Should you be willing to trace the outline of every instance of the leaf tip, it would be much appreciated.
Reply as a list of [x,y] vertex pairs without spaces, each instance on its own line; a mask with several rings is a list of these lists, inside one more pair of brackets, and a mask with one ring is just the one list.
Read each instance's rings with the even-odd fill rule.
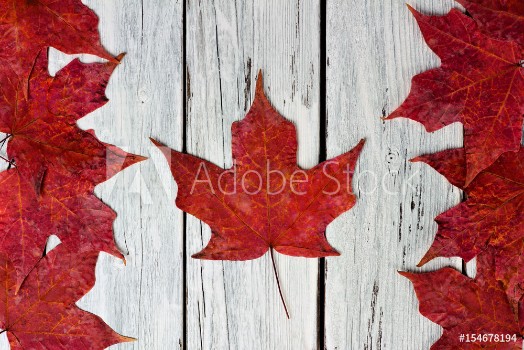
[[132,155],[132,158],[133,164],[141,162],[149,159],[148,157],[140,155]]
[[256,90],[255,95],[258,96],[256,95],[264,96],[264,92],[263,79],[262,69],[259,69],[257,77],[256,86]]
[[159,149],[166,158],[171,165],[171,158],[172,150],[168,147],[162,143],[150,137],[150,140],[153,144],[155,146]]
[[165,145],[156,140],[151,137],[149,137],[149,139],[155,146],[160,148],[161,147],[165,146]]
[[363,149],[366,142],[366,139],[362,138],[354,148],[353,151],[358,152],[356,153],[360,154],[362,150]]
[[406,5],[409,11],[413,14],[416,19],[420,19],[418,18],[420,17],[421,13],[417,11],[414,7],[407,3],[406,4]]
[[123,52],[125,53],[120,53],[119,55],[115,57],[116,62],[114,63],[119,64],[121,62],[126,55],[128,53]]
[[399,114],[400,106],[399,108],[388,115],[386,116],[380,116],[381,120],[385,121],[389,121],[394,119],[402,117]]
[[422,267],[423,266],[434,258],[433,254],[432,253],[431,255],[429,251],[419,262],[416,266],[418,267]]
[[[434,259],[440,257],[445,257],[445,255],[442,255],[442,247],[439,247],[438,241],[436,240],[435,240],[432,245],[429,249],[421,259],[417,265],[417,267],[421,267],[423,266]],[[440,228],[439,218],[438,216],[435,220],[435,221],[439,226]]]
[[117,342],[120,343],[127,343],[136,342],[138,339],[131,337],[129,337],[118,334]]
[[416,274],[411,272],[405,271],[397,271],[398,274],[410,280],[411,282],[412,280],[412,279]]
[[424,160],[423,156],[419,156],[415,157],[411,159],[409,159],[409,162],[414,163],[420,162],[424,162]]

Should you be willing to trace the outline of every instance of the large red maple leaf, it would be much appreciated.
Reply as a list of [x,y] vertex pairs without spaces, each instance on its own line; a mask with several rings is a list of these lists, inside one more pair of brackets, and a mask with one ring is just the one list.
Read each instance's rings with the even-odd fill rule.
[[116,61],[101,45],[98,30],[98,17],[79,0],[0,0],[0,30],[3,34],[0,38],[0,59],[2,63],[2,75],[12,75],[17,76],[19,80],[26,80],[37,55],[44,48],[51,46],[69,54],[80,53],[92,54],[109,60]]
[[524,2],[521,0],[456,0],[466,8],[486,35],[494,37],[498,39],[512,41],[524,46]]
[[417,274],[413,273],[400,272],[412,281],[420,304],[420,313],[432,321],[442,326],[444,330],[442,337],[430,348],[434,350],[476,349],[511,350],[521,350],[523,346],[524,326],[524,304],[522,300],[518,303],[514,303],[508,298],[503,284],[495,276],[493,256],[489,250],[479,255],[478,264],[478,271],[475,279],[471,279],[451,268],[445,268],[434,272]]
[[0,284],[2,288],[0,295],[0,327],[7,335],[12,350],[33,349],[55,349],[100,350],[115,344],[135,340],[117,334],[98,317],[77,307],[75,303],[93,287],[95,282],[95,268],[98,254],[94,252],[88,253],[76,252],[72,253],[63,246],[59,246],[46,255],[30,273],[19,290],[16,283],[17,279],[15,267],[7,256],[0,254]]
[[446,16],[425,16],[411,9],[429,46],[441,59],[442,63],[441,67],[424,72],[413,78],[411,91],[405,102],[387,118],[405,117],[421,122],[430,133],[454,122],[462,122],[464,126],[464,145],[466,152],[467,171],[465,178],[466,184],[470,183],[478,173],[490,165],[503,153],[509,151],[518,151],[521,142],[524,108],[524,69],[521,64],[521,48],[516,43],[489,38],[479,30],[474,20],[454,8]]
[[234,168],[226,170],[200,158],[168,149],[157,142],[153,141],[162,151],[170,163],[171,171],[178,185],[177,207],[193,215],[210,225],[213,234],[206,248],[192,257],[201,259],[234,260],[257,259],[272,248],[285,255],[308,257],[320,257],[338,255],[325,238],[325,228],[335,218],[355,205],[355,196],[346,185],[351,181],[352,173],[364,142],[360,142],[352,151],[322,163],[305,172],[296,165],[297,143],[295,126],[280,115],[270,104],[263,91],[262,80],[260,75],[257,83],[255,99],[251,108],[244,120],[234,123],[232,127]]
[[272,258],[273,250],[286,255],[312,258],[339,255],[326,240],[325,233],[326,226],[338,216],[352,207],[356,200],[350,188],[353,170],[364,144],[363,140],[351,151],[320,164],[306,172],[297,166],[297,142],[295,126],[280,115],[271,105],[264,94],[261,73],[258,78],[254,102],[245,119],[232,125],[234,167],[227,171],[205,160],[169,149],[154,141],[166,157],[178,186],[176,203],[179,208],[205,222],[211,227],[212,235],[208,244],[201,252],[194,254],[193,258],[219,260],[245,260],[258,258],[270,250]]
[[490,247],[495,253],[495,270],[499,279],[505,281],[510,285],[509,289],[514,295],[513,299],[519,300],[524,293],[524,147],[518,153],[508,152],[504,154],[492,165],[481,172],[467,187],[464,183],[466,170],[465,149],[449,150],[416,158],[414,161],[422,161],[430,165],[443,175],[452,183],[465,191],[468,200],[436,217],[439,228],[434,242],[419,264],[419,266],[436,257],[447,257],[458,256],[468,261]]

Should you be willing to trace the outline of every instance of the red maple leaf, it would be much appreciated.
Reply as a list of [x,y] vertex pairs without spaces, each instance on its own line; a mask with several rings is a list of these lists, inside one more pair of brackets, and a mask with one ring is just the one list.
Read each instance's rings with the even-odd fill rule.
[[[105,90],[109,77],[117,64],[111,63],[84,64],[75,60],[58,72],[55,77],[50,77],[47,70],[47,51],[43,49],[37,59],[29,79],[29,93],[26,98],[23,92],[24,84],[4,76],[4,82],[1,86],[0,117],[0,131],[8,134],[9,141],[7,150],[9,159],[14,161],[20,174],[34,185],[36,191],[40,192],[40,187],[48,169],[53,169],[58,172],[98,184],[107,178],[109,153],[107,145],[99,141],[92,133],[80,129],[76,124],[77,120],[106,103]],[[137,160],[143,159],[137,156]]]
[[2,70],[2,75],[10,75],[14,72],[18,79],[25,80],[28,75],[38,53],[43,49],[52,46],[68,54],[81,53],[89,53],[112,61],[116,61],[101,45],[98,30],[98,17],[79,0],[0,0],[0,7],[3,11],[0,15],[0,30],[2,34],[0,41],[0,59],[3,65]]
[[195,216],[209,225],[212,231],[211,242],[193,258],[217,260],[246,260],[259,258],[269,250],[273,258],[273,250],[286,255],[312,258],[339,255],[328,243],[325,236],[326,226],[338,216],[352,207],[356,200],[350,188],[353,170],[364,144],[363,140],[350,152],[322,163],[305,172],[296,165],[297,143],[295,126],[283,118],[271,105],[264,94],[261,73],[258,78],[254,102],[245,119],[232,125],[234,167],[229,170],[225,170],[203,159],[171,150],[153,141],[162,151],[170,163],[171,171],[178,185],[177,206],[184,211]]
[[425,16],[410,8],[418,22],[427,44],[441,58],[442,66],[422,73],[413,78],[411,91],[405,102],[387,118],[405,117],[421,122],[430,133],[454,122],[462,122],[464,126],[464,145],[466,152],[467,171],[465,177],[466,184],[470,183],[478,173],[490,165],[503,153],[509,151],[518,151],[521,142],[524,108],[524,69],[521,64],[521,48],[513,42],[495,40],[484,35],[478,28],[474,20],[455,9],[445,16]]
[[128,166],[145,158],[133,155],[98,140],[92,131],[80,129],[76,124],[77,120],[106,103],[105,88],[116,63],[83,64],[76,59],[52,77],[47,74],[47,50],[43,50],[37,60],[29,79],[29,93],[26,97],[22,92],[24,85],[18,82],[13,85],[4,84],[0,87],[3,99],[0,103],[0,131],[8,133],[8,157],[16,164],[16,168],[0,174],[0,191],[4,200],[0,206],[1,216],[0,236],[3,242],[1,250],[8,253],[18,273],[18,285],[37,261],[49,235],[56,234],[71,248],[83,246],[121,256],[113,241],[112,226],[115,215],[113,211],[96,198],[93,192],[94,187]]
[[523,345],[524,327],[524,301],[514,304],[509,300],[503,284],[495,277],[493,254],[489,250],[479,255],[477,277],[473,280],[450,268],[445,268],[434,272],[417,274],[413,273],[400,272],[412,281],[420,304],[420,313],[432,321],[442,326],[444,330],[442,337],[430,348],[434,350],[476,349],[511,350],[521,350]]
[[[2,242],[0,250],[9,256],[14,267],[17,272],[17,284],[20,285],[25,277],[38,261],[50,235],[54,234],[59,237],[63,244],[73,251],[91,250],[96,251],[104,251],[117,257],[123,258],[114,241],[112,226],[116,215],[114,211],[95,196],[94,189],[95,185],[90,181],[83,180],[79,177],[66,176],[54,171],[47,172],[41,192],[37,194],[30,183],[21,176],[17,169],[11,169],[0,173],[0,195],[3,200],[0,206],[0,238]],[[115,162],[109,176],[135,163],[137,159],[133,157],[125,158],[125,154],[119,150],[118,157],[123,163],[119,164]]]
[[93,287],[95,282],[95,268],[98,254],[93,252],[89,253],[70,252],[63,246],[58,246],[42,259],[27,277],[19,290],[16,283],[17,279],[15,267],[7,256],[0,254],[0,284],[2,288],[0,295],[0,327],[7,335],[12,350],[33,349],[67,349],[86,350],[103,349],[117,343],[133,341],[134,339],[122,336],[116,333],[97,316],[78,308],[75,303]]
[[466,8],[486,35],[503,40],[514,41],[524,47],[524,2],[521,0],[456,0]]
[[467,197],[466,201],[436,217],[439,228],[434,243],[418,265],[422,265],[436,257],[449,257],[458,256],[468,261],[490,247],[495,253],[495,270],[498,278],[510,284],[509,290],[514,294],[513,299],[518,300],[524,293],[524,147],[518,153],[508,152],[504,154],[492,165],[481,172],[467,187],[464,183],[466,165],[464,149],[449,150],[416,158],[414,161],[422,161],[430,165],[443,175],[452,183],[465,191]]

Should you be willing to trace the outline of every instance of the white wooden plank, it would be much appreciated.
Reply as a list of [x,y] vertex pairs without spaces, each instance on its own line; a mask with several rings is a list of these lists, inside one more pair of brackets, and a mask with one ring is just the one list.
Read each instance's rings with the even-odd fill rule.
[[[432,134],[426,133],[422,125],[408,120],[384,121],[379,118],[395,109],[407,96],[412,75],[439,64],[437,57],[427,48],[413,18],[402,0],[370,1],[348,0],[332,0],[327,3],[327,70],[328,156],[334,156],[351,149],[362,136],[368,140],[358,165],[353,187],[360,199],[355,208],[328,227],[328,237],[343,256],[326,259],[326,349],[427,349],[440,335],[440,327],[418,314],[418,306],[411,283],[397,274],[397,270],[423,271],[435,269],[445,264],[461,268],[460,259],[434,261],[423,269],[417,269],[416,265],[432,242],[436,231],[435,216],[460,201],[460,192],[429,167],[407,161],[415,156],[462,145],[462,127],[456,124]],[[454,5],[451,0],[417,0],[410,4],[427,13],[445,13]]]
[[465,272],[467,276],[473,278],[476,276],[477,268],[476,258],[472,259],[472,260],[465,264]]
[[[118,217],[114,226],[117,243],[126,254],[127,265],[103,253],[97,267],[97,282],[95,287],[78,305],[100,316],[114,329],[126,335],[138,338],[137,342],[111,347],[117,349],[181,349],[183,328],[182,247],[182,214],[173,204],[175,186],[164,159],[148,140],[149,135],[168,142],[172,147],[182,149],[182,91],[183,78],[182,71],[183,5],[181,1],[166,0],[151,2],[135,0],[118,0],[114,1],[92,0],[85,3],[100,16],[100,29],[104,45],[113,53],[127,52],[126,57],[114,73],[107,91],[110,102],[80,122],[81,127],[95,129],[100,139],[117,145],[131,152],[153,157],[150,161],[129,168],[115,178],[97,187],[97,194],[118,212]],[[55,71],[65,57],[54,52],[51,69]]]
[[[244,117],[252,101],[257,71],[263,68],[266,92],[273,104],[283,115],[296,123],[299,137],[299,164],[305,168],[317,164],[319,148],[319,2],[314,0],[272,1],[187,1],[187,32],[188,98],[187,111],[188,152],[202,157],[224,167],[231,167],[231,123]],[[204,261],[191,259],[190,255],[201,250],[211,235],[208,227],[189,215],[187,223],[188,259],[188,304],[187,315],[188,329],[187,348],[192,349],[311,349],[317,348],[317,290],[318,260],[293,258],[278,256],[278,265],[285,297],[290,310],[291,320],[287,320],[279,298],[274,276],[268,255],[254,261],[241,262]]]

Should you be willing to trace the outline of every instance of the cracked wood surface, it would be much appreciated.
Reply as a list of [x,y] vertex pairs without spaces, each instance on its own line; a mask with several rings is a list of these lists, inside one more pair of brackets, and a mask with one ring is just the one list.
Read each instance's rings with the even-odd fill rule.
[[[231,167],[231,123],[245,117],[254,96],[256,75],[259,69],[263,69],[265,90],[270,101],[284,117],[295,122],[300,136],[298,162],[300,166],[308,168],[317,164],[319,152],[319,77],[320,9],[318,1],[207,1],[187,3],[187,74],[190,87],[187,91],[187,152],[207,159],[224,168]],[[187,284],[188,288],[187,317],[187,349],[314,349],[317,345],[317,287],[318,261],[285,257],[277,253],[277,265],[291,317],[289,322],[280,303],[277,287],[268,254],[257,260],[245,262],[227,262],[190,259],[190,255],[201,250],[210,238],[210,228],[193,217],[187,216]]]
[[[183,341],[183,261],[182,257],[183,237],[183,215],[173,204],[176,187],[163,157],[151,144],[148,137],[153,136],[169,142],[173,148],[181,149],[183,137],[183,72],[182,68],[183,38],[183,5],[182,1],[90,0],[85,2],[100,18],[99,28],[104,46],[113,54],[127,52],[126,56],[111,78],[107,91],[110,102],[84,119],[80,125],[84,128],[93,128],[101,140],[111,142],[131,152],[147,156],[151,159],[129,169],[107,182],[97,187],[96,194],[119,213],[114,227],[116,242],[126,257],[126,265],[106,254],[102,254],[97,266],[95,287],[78,305],[100,316],[118,332],[141,340],[111,347],[111,349],[177,349]],[[71,57],[52,50],[50,64],[51,73],[64,66]],[[88,61],[94,60],[93,56],[84,57]]]
[[[117,242],[126,255],[127,266],[104,253],[98,265],[96,286],[79,305],[101,316],[118,332],[138,338],[139,342],[117,345],[111,349],[180,349],[185,341],[188,349],[317,349],[324,344],[326,349],[424,349],[437,340],[442,330],[420,315],[411,283],[397,275],[396,270],[413,270],[431,243],[436,230],[434,216],[459,202],[461,194],[427,166],[407,162],[413,156],[462,145],[462,128],[456,124],[430,135],[420,125],[407,120],[384,122],[380,119],[399,105],[408,94],[411,76],[439,63],[426,46],[403,0],[331,0],[326,2],[326,62],[321,62],[321,6],[319,0],[217,1],[183,1],[91,0],[85,2],[99,15],[103,43],[111,53],[128,52],[121,66],[117,68],[108,88],[109,103],[82,122],[81,127],[94,128],[102,139],[153,159],[128,169],[115,179],[98,187],[96,193],[119,213],[114,229]],[[355,208],[335,220],[327,229],[328,239],[343,256],[326,259],[325,274],[319,274],[319,260],[277,256],[282,285],[292,318],[285,320],[268,255],[249,263],[192,260],[189,256],[202,248],[210,236],[209,228],[194,218],[184,216],[173,204],[176,189],[167,165],[147,139],[151,135],[174,149],[186,151],[225,167],[231,166],[231,122],[243,118],[252,101],[257,70],[263,68],[266,94],[279,112],[297,125],[299,144],[299,165],[308,168],[316,165],[323,154],[320,127],[326,125],[328,158],[346,152],[362,138],[368,139],[352,186],[360,199]],[[414,0],[410,3],[421,11],[442,14],[454,5],[452,0]],[[439,259],[424,268],[431,270],[447,264],[461,269],[461,261]],[[70,57],[52,52],[51,72],[64,64]],[[319,276],[325,276],[325,293],[319,293]],[[186,24],[186,54],[183,58],[184,20]],[[325,63],[326,78],[321,82],[321,66]],[[326,114],[321,116],[324,97]]]
[[[342,254],[339,258],[326,260],[325,349],[428,349],[440,336],[441,328],[418,314],[418,304],[411,284],[398,274],[396,270],[411,271],[434,270],[442,266],[454,266],[461,270],[461,259],[439,259],[421,269],[416,268],[417,263],[431,245],[437,228],[434,217],[460,201],[461,193],[433,170],[408,160],[418,155],[462,146],[462,127],[457,123],[432,134],[427,133],[422,125],[405,120],[383,121],[380,117],[385,117],[403,101],[409,92],[411,76],[438,65],[440,60],[427,47],[413,18],[402,0],[379,1],[333,0],[327,4],[327,126],[327,157],[333,156],[362,137],[367,137],[366,146],[359,161],[353,186],[355,192],[360,199],[354,209],[328,227],[327,237]],[[456,5],[452,0],[414,0],[409,3],[424,13],[443,14]]]

